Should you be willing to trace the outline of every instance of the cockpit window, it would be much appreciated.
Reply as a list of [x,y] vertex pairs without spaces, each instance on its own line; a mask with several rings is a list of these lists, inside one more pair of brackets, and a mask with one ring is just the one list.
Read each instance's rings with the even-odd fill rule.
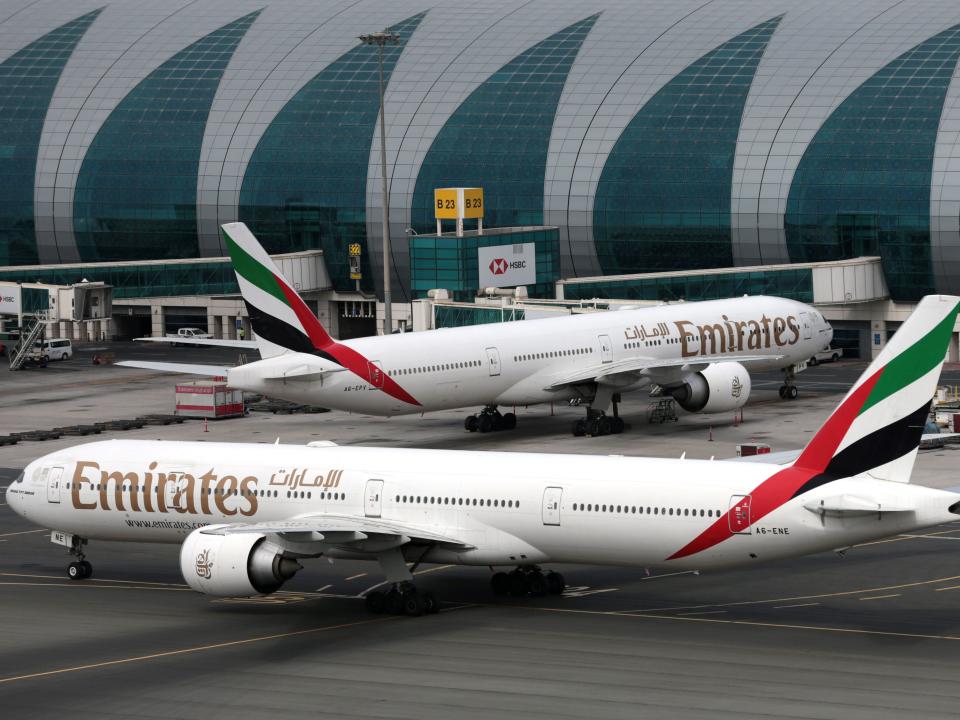
[[21,471],[21,472],[16,478],[14,481],[14,484],[18,484],[22,482],[24,479],[25,475],[25,471]]

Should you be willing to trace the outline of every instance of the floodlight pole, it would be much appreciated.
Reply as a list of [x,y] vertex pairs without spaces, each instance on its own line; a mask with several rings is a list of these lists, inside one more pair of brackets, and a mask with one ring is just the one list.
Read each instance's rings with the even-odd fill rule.
[[383,246],[383,267],[384,319],[383,332],[386,336],[392,333],[392,307],[389,214],[389,202],[386,157],[385,124],[384,82],[383,61],[384,47],[387,43],[399,44],[399,34],[384,31],[358,36],[362,43],[369,45],[376,45],[378,49],[380,124],[380,146],[382,185],[382,197],[383,211],[382,224]]

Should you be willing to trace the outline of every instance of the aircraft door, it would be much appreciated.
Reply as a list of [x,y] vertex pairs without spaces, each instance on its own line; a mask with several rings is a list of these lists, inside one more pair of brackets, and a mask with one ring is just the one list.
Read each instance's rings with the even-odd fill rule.
[[[169,470],[165,473],[168,479],[163,485],[164,497],[164,507],[168,510],[187,510],[189,506],[188,492],[188,482],[185,476],[186,472],[179,470]],[[211,506],[215,506],[211,501]]]
[[730,531],[735,534],[751,534],[751,523],[750,514],[751,496],[747,495],[733,495],[730,500],[728,517],[729,527]]
[[807,340],[812,338],[812,326],[809,312],[799,312],[802,329],[802,339]]
[[563,490],[559,487],[547,487],[544,492],[543,498],[542,513],[543,525],[559,526],[561,524],[560,517],[560,510]]
[[368,367],[369,381],[372,386],[376,388],[382,388],[384,383],[384,375],[381,362],[378,360],[368,362]]
[[382,503],[382,497],[384,481],[372,479],[367,481],[365,489],[365,496],[364,505],[366,517],[377,518],[381,517]]
[[609,335],[599,335],[598,338],[602,363],[610,363],[613,361],[612,350],[612,344]]
[[489,374],[491,376],[499,376],[501,371],[500,357],[498,349],[495,347],[489,347],[485,349],[488,358]]
[[[47,476],[47,498],[49,503],[59,503],[61,500],[61,493],[63,468],[59,467],[54,467],[49,469]],[[46,469],[44,472],[47,473]]]

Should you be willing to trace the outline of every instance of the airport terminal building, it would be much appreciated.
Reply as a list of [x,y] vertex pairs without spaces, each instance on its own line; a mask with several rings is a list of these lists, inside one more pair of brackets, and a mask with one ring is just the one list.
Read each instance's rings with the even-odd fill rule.
[[[434,231],[433,190],[439,187],[483,187],[487,227],[541,228],[537,259],[548,258],[545,286],[562,279],[751,268],[749,291],[778,291],[783,269],[766,277],[762,268],[879,258],[888,303],[909,304],[930,291],[960,293],[960,6],[949,0],[730,0],[658,2],[639,0],[457,0],[433,6],[410,0],[2,0],[0,9],[0,280],[59,282],[104,280],[119,288],[115,306],[123,310],[123,277],[156,277],[156,297],[200,297],[233,291],[218,224],[244,220],[272,253],[319,253],[325,286],[307,289],[373,316],[366,304],[382,293],[382,216],[377,48],[360,44],[356,36],[387,28],[399,36],[384,52],[386,146],[394,300],[422,297],[416,277],[435,273],[439,255],[424,254],[417,238]],[[678,299],[662,282],[648,298],[626,279],[619,286],[593,282],[592,293],[640,299]],[[347,247],[362,246],[362,279],[350,278]]]

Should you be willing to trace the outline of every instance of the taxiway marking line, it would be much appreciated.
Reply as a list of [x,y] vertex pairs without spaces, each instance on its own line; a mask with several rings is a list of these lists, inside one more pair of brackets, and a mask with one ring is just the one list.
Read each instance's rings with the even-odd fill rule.
[[724,610],[716,610],[712,611],[703,611],[683,613],[677,614],[680,616],[695,616],[713,614],[724,614],[728,611]]
[[782,609],[802,607],[816,606],[822,604],[818,602],[812,602],[810,603],[804,603],[785,605],[778,606],[774,606],[774,609]]
[[958,586],[950,586],[941,588],[937,588],[934,590],[938,592],[945,591],[960,590],[960,585],[956,585]]
[[596,611],[565,608],[553,608],[530,606],[501,605],[497,606],[551,612],[596,615],[618,617],[663,620],[682,622],[695,622],[762,627],[775,629],[798,630],[808,630],[826,632],[920,639],[934,639],[960,642],[960,636],[915,633],[821,626],[717,618],[696,616],[672,615],[665,615],[616,611]]
[[691,570],[689,571],[681,571],[669,573],[654,575],[645,576],[640,580],[645,581],[659,579],[676,576],[691,574],[696,574],[696,571]]
[[367,576],[367,572],[362,572],[364,573],[359,573],[355,575],[348,577],[345,578],[345,581],[350,581],[361,578]]
[[190,588],[184,587],[163,587],[139,585],[135,584],[121,585],[101,585],[85,584],[77,581],[56,583],[46,582],[8,581],[0,581],[0,586],[18,586],[41,587],[67,587],[71,588],[137,590],[171,591],[190,592]]
[[49,533],[50,531],[46,529],[41,529],[37,530],[23,531],[1,534],[0,537],[6,537],[26,534],[45,533]]
[[899,593],[895,593],[893,594],[889,594],[873,596],[861,597],[858,599],[861,601],[870,601],[875,600],[886,599],[895,597],[899,597],[903,594]]
[[0,684],[58,675],[112,666],[141,662],[163,658],[203,652],[261,642],[324,632],[398,619],[401,616],[390,616],[299,630],[198,646],[112,660],[15,676],[0,678]]
[[[903,538],[929,539],[946,540],[952,540],[956,541],[960,540],[960,537],[941,536],[937,536],[933,534],[928,534],[924,535],[904,535]],[[955,531],[949,531],[952,532],[957,532]]]
[[882,544],[920,538],[932,538],[938,536],[944,535],[958,531],[954,529],[950,530],[940,531],[923,535],[908,535],[904,534],[889,538],[863,543],[853,546],[854,547],[865,547],[873,545]]
[[331,587],[331,583],[316,589],[316,592],[322,592]]
[[449,565],[442,565],[431,568],[424,569],[413,573],[414,576],[417,576],[446,569],[450,568],[455,566],[447,564]]
[[[96,578],[89,578],[80,582],[88,584],[91,583],[121,583],[143,585],[164,586],[180,588],[189,588],[185,583],[167,583],[151,581],[131,580]],[[64,578],[60,575],[53,575],[55,576],[34,574],[18,573],[0,572],[0,577],[11,577],[62,580]],[[73,580],[73,584],[80,584],[82,583]]]
[[956,580],[960,580],[960,575],[957,575],[910,583],[854,590],[803,596],[786,597],[757,600],[753,600],[724,603],[703,604],[690,606],[665,607],[650,608],[620,611],[628,614],[637,613],[663,612],[681,610],[693,610],[709,608],[721,608],[804,600],[809,600],[856,595],[902,589]]

